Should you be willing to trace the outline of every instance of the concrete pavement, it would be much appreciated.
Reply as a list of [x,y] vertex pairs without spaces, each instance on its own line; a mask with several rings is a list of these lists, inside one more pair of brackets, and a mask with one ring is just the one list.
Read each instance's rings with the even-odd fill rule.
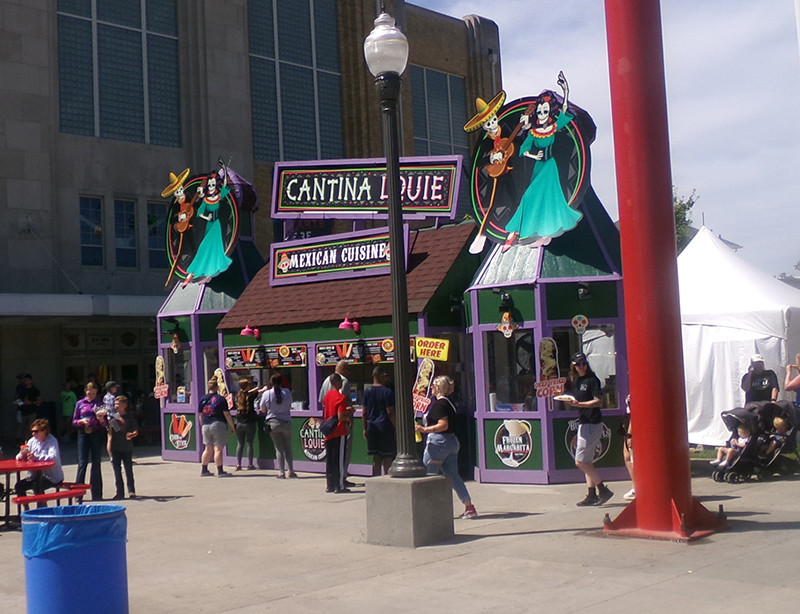
[[[496,612],[500,610],[565,613],[684,612],[687,608],[704,613],[724,612],[783,611],[798,601],[796,563],[800,545],[800,477],[730,485],[711,481],[706,461],[693,461],[693,492],[710,510],[724,504],[731,530],[690,544],[602,536],[600,529],[606,511],[614,518],[624,506],[621,496],[631,486],[626,481],[609,484],[616,496],[603,508],[579,508],[574,505],[586,492],[581,484],[548,486],[468,484],[480,518],[455,521],[456,537],[451,543],[412,550],[367,544],[364,487],[343,495],[325,494],[324,476],[300,473],[300,479],[277,480],[274,471],[241,472],[228,479],[199,476],[199,465],[161,461],[157,449],[138,448],[135,470],[138,500],[127,500],[129,593],[131,613],[255,613],[276,611],[293,613]],[[24,571],[20,531],[0,534],[0,612],[25,612]],[[105,496],[113,495],[112,471],[104,462]],[[99,595],[102,591],[102,562],[95,568]],[[64,467],[68,479],[75,475],[74,463]]]

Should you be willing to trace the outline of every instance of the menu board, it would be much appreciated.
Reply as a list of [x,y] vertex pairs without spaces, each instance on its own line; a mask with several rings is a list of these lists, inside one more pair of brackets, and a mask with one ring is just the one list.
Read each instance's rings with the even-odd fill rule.
[[[394,362],[394,343],[392,339],[385,339],[377,341],[367,341],[361,340],[354,342],[330,344],[317,344],[316,349],[316,362],[318,366],[334,365],[341,361],[345,361],[349,364],[375,364],[383,362]],[[414,349],[414,341],[413,337],[410,341],[410,360],[413,359]]]
[[261,346],[248,348],[228,349],[225,353],[225,365],[228,370],[264,368],[297,367],[307,367],[307,345],[300,345]]

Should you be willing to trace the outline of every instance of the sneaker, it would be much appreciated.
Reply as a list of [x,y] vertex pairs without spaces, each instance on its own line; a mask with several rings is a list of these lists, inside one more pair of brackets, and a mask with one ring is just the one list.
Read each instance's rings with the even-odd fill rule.
[[575,505],[581,507],[586,506],[590,506],[597,505],[598,497],[596,494],[588,494],[585,498]]
[[136,493],[132,492],[130,493],[129,494],[129,498],[132,499],[136,499],[137,497]]
[[593,505],[599,506],[604,504],[612,498],[614,494],[611,490],[606,487],[599,487],[598,492],[597,502]]
[[237,472],[241,470],[242,469],[240,465],[237,465],[234,470],[235,471]]
[[285,473],[279,473],[276,477],[279,479],[285,479],[286,477]]
[[203,470],[200,475],[203,477],[211,476],[214,475],[213,473],[207,470]]
[[342,494],[351,493],[352,491],[348,488],[339,488],[341,489],[336,489],[335,492],[337,494]]
[[289,478],[298,478],[298,476],[294,471],[290,471],[288,475]]
[[460,519],[473,519],[478,517],[478,513],[473,505],[465,507],[465,510],[459,518]]
[[709,462],[710,465],[715,466],[719,465],[722,461],[718,460],[719,459],[714,459]]
[[726,461],[722,461],[717,465],[718,469],[724,469],[728,467],[728,463]]
[[224,471],[217,474],[217,478],[232,477],[232,474]]
[[356,487],[357,485],[348,480],[345,480],[344,483],[345,487],[352,488],[352,487]]
[[635,500],[636,496],[634,488],[628,491],[628,492],[623,495],[623,499],[630,501]]
[[247,466],[247,470],[255,470],[256,468],[253,464]]
[[116,494],[113,498],[112,496],[112,500],[122,500],[124,499],[124,495],[120,494]]

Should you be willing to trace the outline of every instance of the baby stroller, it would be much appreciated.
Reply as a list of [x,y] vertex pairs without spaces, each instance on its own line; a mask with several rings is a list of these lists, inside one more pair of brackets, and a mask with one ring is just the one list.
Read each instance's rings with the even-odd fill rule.
[[[777,473],[781,475],[790,475],[796,473],[799,467],[797,459],[786,455],[793,454],[796,458],[797,446],[797,432],[800,422],[797,408],[789,401],[749,403],[745,408],[757,415],[759,419],[760,432],[764,433],[757,444],[757,461],[760,468],[759,479],[765,479]],[[786,421],[788,427],[786,433],[780,434],[777,447],[769,454],[767,453],[773,432],[773,420],[779,417]]]
[[760,471],[757,454],[757,444],[759,440],[758,436],[764,432],[761,428],[759,416],[748,408],[736,408],[721,413],[721,417],[726,427],[731,431],[732,435],[728,442],[738,438],[738,428],[744,426],[750,431],[751,435],[747,444],[729,466],[722,469],[718,467],[712,472],[712,477],[715,481],[733,483],[750,479]]

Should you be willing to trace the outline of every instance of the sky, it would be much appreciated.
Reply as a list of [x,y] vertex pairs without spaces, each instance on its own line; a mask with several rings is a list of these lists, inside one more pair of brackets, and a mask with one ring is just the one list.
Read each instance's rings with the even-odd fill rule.
[[[794,268],[800,261],[800,61],[795,0],[661,0],[673,186],[682,197],[695,192],[697,200],[692,211],[693,226],[705,224],[713,232],[744,247],[737,254],[770,275],[800,275]],[[590,112],[599,130],[592,148],[592,185],[614,221],[618,219],[604,13],[602,0],[505,0],[493,2],[475,0],[410,0],[413,4],[459,18],[473,13],[497,22],[500,32],[503,85],[510,100],[539,93],[543,89],[559,90],[555,80],[561,69],[569,80],[570,100]]]

